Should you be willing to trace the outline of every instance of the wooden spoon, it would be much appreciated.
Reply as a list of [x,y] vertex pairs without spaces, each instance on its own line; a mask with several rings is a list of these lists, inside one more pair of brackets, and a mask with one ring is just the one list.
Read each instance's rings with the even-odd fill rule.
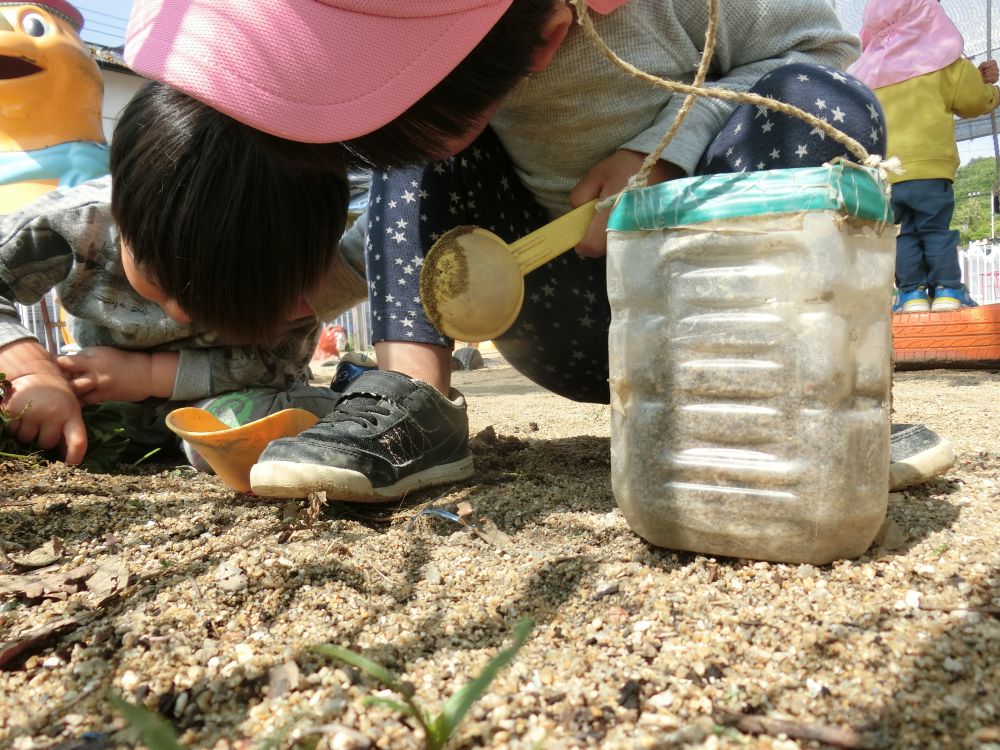
[[519,314],[524,298],[524,276],[578,244],[583,238],[596,210],[596,199],[577,208],[510,244],[488,230],[470,226],[460,226],[446,232],[433,245],[425,257],[420,274],[420,297],[428,318],[445,335],[460,341],[479,342],[494,339],[508,330]]

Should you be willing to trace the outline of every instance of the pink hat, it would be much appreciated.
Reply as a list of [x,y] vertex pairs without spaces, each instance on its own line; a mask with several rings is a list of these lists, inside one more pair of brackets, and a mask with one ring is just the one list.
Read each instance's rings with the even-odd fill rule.
[[[373,131],[401,114],[444,78],[476,46],[510,6],[510,0],[238,0],[134,0],[128,26],[123,58],[137,73],[168,84],[253,127],[289,139],[310,142],[345,141]],[[627,0],[590,0],[596,11],[607,13]]]
[[49,11],[62,18],[73,26],[78,33],[82,30],[84,22],[83,16],[77,8],[65,0],[33,0],[29,1],[23,0],[20,2],[0,2],[0,6],[18,6],[33,5],[41,7]]
[[870,88],[880,88],[944,68],[961,57],[964,50],[964,41],[959,31],[943,10],[937,0],[870,0],[864,10],[861,36],[863,51],[860,58],[847,70]]

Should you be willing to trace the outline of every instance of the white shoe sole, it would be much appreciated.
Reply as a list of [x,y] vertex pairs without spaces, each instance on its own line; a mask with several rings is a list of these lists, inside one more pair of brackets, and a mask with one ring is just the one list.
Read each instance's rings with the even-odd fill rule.
[[422,488],[461,481],[470,478],[474,472],[473,459],[468,457],[456,462],[436,466],[403,478],[394,484],[386,487],[373,487],[368,477],[357,471],[333,467],[284,461],[269,461],[256,464],[251,468],[250,481],[253,493],[266,497],[303,498],[314,492],[325,491],[328,500],[336,500],[360,502],[382,502],[401,498],[410,493]]
[[889,490],[893,492],[925,482],[948,471],[955,464],[955,455],[951,442],[941,437],[939,442],[926,450],[898,461],[890,462]]
[[950,312],[958,310],[962,308],[962,303],[958,300],[946,299],[948,300],[935,301],[930,308],[931,312]]

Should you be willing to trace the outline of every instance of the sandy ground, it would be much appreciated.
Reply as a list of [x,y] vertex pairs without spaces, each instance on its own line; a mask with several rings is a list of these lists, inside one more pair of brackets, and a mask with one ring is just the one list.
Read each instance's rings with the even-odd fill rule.
[[[310,649],[321,642],[348,646],[405,676],[421,703],[434,710],[511,640],[514,625],[529,616],[535,624],[529,641],[454,734],[454,748],[730,748],[745,747],[1000,748],[1000,432],[997,427],[1000,377],[996,372],[933,371],[896,374],[896,421],[923,421],[952,439],[959,459],[951,472],[921,487],[889,497],[895,532],[860,558],[820,567],[713,558],[651,547],[631,532],[617,509],[610,487],[608,408],[569,402],[539,390],[496,359],[484,370],[456,373],[456,384],[467,396],[478,473],[469,484],[422,493],[392,507],[326,506],[316,519],[302,502],[268,502],[229,491],[216,478],[156,467],[118,476],[91,475],[60,465],[0,462],[0,539],[7,554],[0,587],[0,747],[72,749],[137,746],[135,735],[106,701],[113,692],[164,715],[188,747],[422,748],[424,736],[414,722],[363,700],[382,689],[375,681]],[[478,535],[450,520],[419,512],[428,507],[453,509],[464,501],[502,533]]]

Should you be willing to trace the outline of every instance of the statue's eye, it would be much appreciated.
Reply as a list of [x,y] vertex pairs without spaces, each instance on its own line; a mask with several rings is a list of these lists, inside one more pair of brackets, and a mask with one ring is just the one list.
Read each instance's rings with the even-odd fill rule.
[[26,13],[21,20],[21,27],[26,34],[33,37],[41,37],[48,33],[49,29],[48,23],[44,17],[36,13]]

